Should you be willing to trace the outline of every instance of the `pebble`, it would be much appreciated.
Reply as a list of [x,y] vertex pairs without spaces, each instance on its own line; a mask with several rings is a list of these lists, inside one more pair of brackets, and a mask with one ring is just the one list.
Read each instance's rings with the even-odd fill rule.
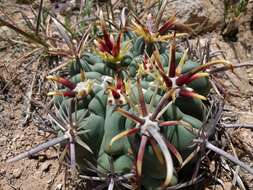
[[0,100],[5,100],[5,96],[4,95],[0,95]]
[[2,112],[4,110],[4,106],[2,105],[0,105],[0,112]]
[[7,155],[5,154],[3,154],[1,160],[1,161],[5,161],[7,159]]
[[1,137],[0,138],[0,146],[1,146],[5,145],[7,141],[7,137],[3,136]]
[[21,174],[22,174],[22,170],[20,169],[15,169],[13,172],[13,176],[16,178],[20,178]]
[[2,176],[6,174],[6,171],[4,169],[0,169],[0,176]]
[[47,172],[51,169],[49,168],[53,165],[50,163],[46,162],[42,164],[41,167],[42,172]]
[[47,184],[51,184],[53,180],[52,178],[48,180],[47,183]]
[[11,120],[15,118],[15,115],[11,114],[9,117]]
[[58,184],[56,187],[56,190],[62,190],[63,186],[62,184]]

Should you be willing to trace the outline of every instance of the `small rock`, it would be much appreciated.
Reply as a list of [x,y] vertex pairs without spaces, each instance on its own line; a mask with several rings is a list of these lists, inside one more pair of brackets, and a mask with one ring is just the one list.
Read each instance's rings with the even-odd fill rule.
[[15,137],[11,140],[15,143],[19,138],[18,135],[17,137]]
[[52,178],[48,180],[47,183],[47,184],[51,184],[53,180]]
[[5,154],[3,154],[2,157],[1,161],[3,161],[7,159],[7,155]]
[[50,163],[46,162],[42,164],[41,167],[42,172],[47,172],[51,169],[49,168],[53,165]]
[[9,117],[11,120],[15,118],[15,115],[11,114]]
[[0,100],[5,100],[5,96],[4,95],[0,95]]
[[56,187],[56,190],[62,190],[63,186],[62,184],[58,184]]
[[4,169],[0,169],[0,176],[2,176],[6,174],[6,171]]
[[[202,26],[203,30],[210,31],[213,29],[223,21],[224,15],[224,5],[223,1],[217,0],[204,1],[202,0],[183,0],[179,1],[173,1],[169,3],[170,8],[164,13],[169,15],[168,16],[174,15],[175,14],[175,10],[177,10],[177,17],[181,19],[179,20],[186,23],[191,23],[199,24],[196,26],[199,26],[204,23],[206,24]],[[166,14],[164,18],[168,18]]]
[[15,169],[13,172],[13,176],[16,178],[20,178],[20,177],[22,174],[22,170],[20,169]]
[[2,112],[4,110],[4,106],[2,105],[0,105],[0,112]]
[[7,137],[3,136],[1,137],[0,138],[0,146],[1,146],[5,145],[7,141]]

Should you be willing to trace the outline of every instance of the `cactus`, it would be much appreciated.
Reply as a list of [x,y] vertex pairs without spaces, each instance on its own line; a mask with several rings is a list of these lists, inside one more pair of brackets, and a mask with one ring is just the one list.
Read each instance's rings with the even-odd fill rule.
[[[58,136],[54,142],[49,145],[38,147],[36,151],[24,154],[11,160],[12,161],[22,158],[37,151],[58,143],[66,147],[69,145],[70,165],[73,170],[79,169],[80,174],[89,174],[89,163],[95,166],[98,176],[113,174],[115,176],[123,176],[131,174],[132,179],[134,174],[137,185],[144,189],[157,189],[175,185],[183,181],[178,174],[183,170],[188,177],[192,175],[192,167],[198,156],[198,154],[185,165],[184,161],[188,160],[197,146],[192,141],[199,136],[201,130],[209,130],[203,127],[207,114],[210,109],[207,98],[211,88],[209,77],[211,67],[218,64],[225,65],[218,70],[226,70],[233,67],[227,60],[217,60],[202,64],[188,58],[188,50],[177,52],[176,37],[181,36],[180,32],[189,32],[190,28],[176,23],[174,17],[170,18],[163,26],[156,30],[152,28],[152,17],[148,16],[148,27],[136,20],[132,23],[132,31],[120,31],[113,35],[109,33],[101,13],[100,18],[102,38],[95,40],[96,50],[86,53],[69,66],[69,76],[65,78],[54,76],[48,76],[47,79],[57,82],[61,85],[57,91],[49,92],[48,95],[53,96],[58,116],[53,116],[54,129],[58,132]],[[64,122],[57,118],[63,118]]]

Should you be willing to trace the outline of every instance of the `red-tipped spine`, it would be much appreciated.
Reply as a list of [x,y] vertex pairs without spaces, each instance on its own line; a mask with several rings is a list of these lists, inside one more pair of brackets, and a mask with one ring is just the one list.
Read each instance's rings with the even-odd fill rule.
[[163,81],[164,81],[167,88],[170,88],[172,86],[172,82],[170,78],[161,70],[157,67],[159,66],[156,66],[156,67],[158,70],[163,79]]
[[144,96],[140,82],[140,78],[137,78],[137,84],[139,99],[140,106],[143,118],[144,117],[148,115],[148,111],[145,103]]
[[174,36],[172,44],[170,50],[170,56],[169,71],[169,77],[175,77],[176,71],[176,44],[175,39],[176,33],[174,33]]
[[208,73],[203,73],[205,72],[201,73],[197,73],[193,75],[186,80],[185,84],[188,84],[193,81],[200,78],[209,76]]
[[100,44],[100,51],[102,52],[106,52],[110,54],[111,52],[111,50],[107,45],[105,41],[101,41]]
[[120,95],[121,97],[120,93],[115,89],[113,88],[110,89],[112,93],[112,95],[114,98],[115,99],[120,99]]
[[173,126],[179,124],[179,121],[163,121],[165,122],[161,122],[160,121],[159,126]]
[[121,79],[118,77],[116,77],[116,89],[122,91],[124,90],[124,84],[122,80],[123,79]]
[[186,90],[187,89],[182,89],[179,91],[179,95],[182,96],[188,97],[195,98],[203,100],[207,100],[205,99],[207,98],[199,94],[192,91]]
[[187,74],[184,74],[180,76],[176,79],[176,84],[177,86],[181,86],[185,84],[189,79],[191,76],[189,73],[185,73]]
[[145,53],[143,60],[143,66],[145,70],[146,72],[148,68],[148,57]]
[[168,33],[168,29],[169,31],[174,24],[175,18],[174,17],[172,18],[165,22],[166,23],[162,26],[160,28],[158,31],[159,34],[162,35],[164,35],[167,31]]
[[70,80],[62,78],[63,77],[49,76],[48,75],[47,79],[55,81],[63,85],[71,90],[73,90],[76,86],[76,84],[72,83]]
[[119,54],[121,46],[121,41],[122,35],[121,31],[118,35],[118,37],[116,43],[113,48],[112,51],[112,55],[115,57]]
[[113,44],[110,38],[110,36],[107,31],[104,25],[102,25],[102,28],[104,41],[109,50],[112,50],[113,48]]
[[75,89],[76,85],[67,79],[61,78],[60,78],[58,82],[65,86],[71,90]]
[[137,161],[136,166],[138,176],[141,176],[142,170],[143,157],[144,157],[145,150],[148,138],[146,135],[142,135],[141,140],[141,141],[137,157]]
[[68,97],[75,97],[75,92],[71,91],[65,91],[64,93],[63,91],[63,96]]

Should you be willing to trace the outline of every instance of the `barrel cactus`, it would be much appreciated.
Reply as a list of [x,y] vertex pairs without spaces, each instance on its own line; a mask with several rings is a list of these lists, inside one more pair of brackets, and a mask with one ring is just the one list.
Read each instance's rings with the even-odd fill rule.
[[[200,135],[200,131],[209,130],[203,128],[204,122],[208,121],[207,114],[210,109],[207,97],[212,87],[209,80],[210,68],[217,64],[226,64],[219,71],[231,68],[230,64],[224,60],[217,60],[202,64],[188,58],[188,50],[177,52],[176,40],[177,36],[185,35],[179,32],[191,32],[188,27],[176,23],[173,16],[163,25],[155,31],[152,24],[152,17],[148,16],[147,26],[135,20],[129,30],[122,30],[111,35],[101,15],[100,25],[102,36],[94,41],[96,48],[78,58],[68,67],[68,77],[49,76],[46,78],[60,84],[59,89],[48,93],[48,95],[53,96],[56,109],[56,115],[53,119],[54,129],[59,136],[47,145],[41,145],[40,150],[60,142],[65,149],[69,149],[70,165],[74,172],[77,168],[79,173],[86,175],[92,174],[99,177],[106,176],[119,176],[123,179],[130,178],[126,181],[132,185],[132,189],[135,185],[147,190],[163,188],[176,185],[180,182],[191,179],[193,167],[198,156],[192,157],[197,145],[192,141]],[[15,158],[12,161],[36,152],[32,151]],[[90,169],[91,164],[94,167],[92,173]]]

